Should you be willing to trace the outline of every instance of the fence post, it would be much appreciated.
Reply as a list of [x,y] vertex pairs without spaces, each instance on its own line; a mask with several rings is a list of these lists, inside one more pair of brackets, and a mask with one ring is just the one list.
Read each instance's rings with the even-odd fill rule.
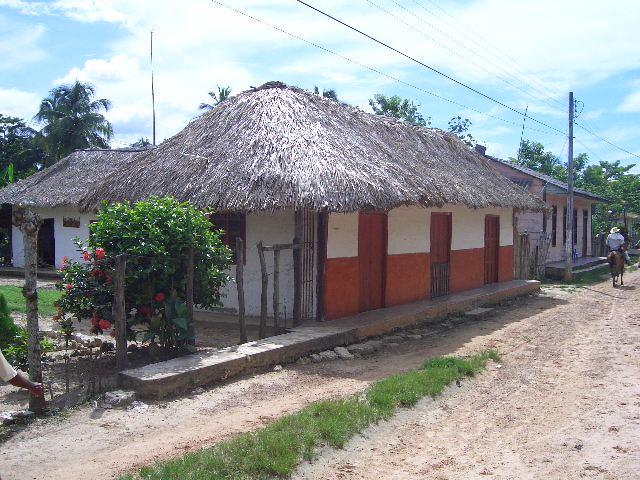
[[259,328],[259,338],[262,339],[266,337],[267,300],[268,279],[263,244],[261,240],[257,245],[260,262],[261,270],[262,287],[261,292],[261,312]]
[[112,308],[112,319],[115,325],[116,339],[116,367],[118,371],[125,369],[127,364],[127,349],[126,326],[125,295],[126,255],[117,255],[115,259],[114,284],[114,298]]
[[301,322],[302,318],[302,252],[300,247],[296,248],[296,245],[300,245],[303,239],[303,212],[300,210],[296,210],[294,216],[293,262],[294,282],[294,294],[293,317],[293,322],[294,326],[298,326]]
[[243,281],[244,248],[242,239],[239,235],[236,239],[236,278],[238,301],[238,315],[240,331],[240,343],[245,343],[248,341],[247,336],[245,313],[245,305]]
[[194,307],[194,247],[190,247],[187,256],[186,289],[186,305],[189,317],[188,334],[189,338],[188,343],[195,346]]
[[273,304],[274,326],[274,333],[277,334],[279,327],[279,268],[280,250],[275,248],[274,253],[274,262],[273,285]]

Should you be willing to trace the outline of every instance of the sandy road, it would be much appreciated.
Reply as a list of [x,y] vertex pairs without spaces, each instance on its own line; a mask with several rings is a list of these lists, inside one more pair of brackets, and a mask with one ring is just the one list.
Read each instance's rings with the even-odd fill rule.
[[[417,366],[430,355],[471,353],[491,345],[505,356],[502,368],[493,366],[476,380],[463,383],[462,388],[452,388],[437,402],[426,401],[355,438],[344,451],[328,451],[312,464],[302,466],[298,478],[484,478],[488,474],[498,478],[633,478],[633,472],[640,471],[640,306],[640,290],[614,291],[605,283],[572,295],[561,291],[513,302],[483,321],[463,324],[365,359],[286,367],[282,371],[260,374],[173,401],[151,403],[146,411],[106,410],[85,406],[56,421],[40,421],[0,445],[0,472],[3,479],[108,479],[147,463],[215,443],[234,434],[256,428],[272,418],[294,411],[315,400],[361,391],[373,380]],[[640,279],[640,273],[628,275],[627,283],[634,286]]]

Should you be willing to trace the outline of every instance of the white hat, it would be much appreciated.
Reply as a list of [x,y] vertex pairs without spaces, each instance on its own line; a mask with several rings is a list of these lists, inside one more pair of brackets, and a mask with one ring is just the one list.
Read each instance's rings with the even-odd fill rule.
[[620,228],[618,227],[612,227],[610,231],[610,233],[618,233],[620,230]]

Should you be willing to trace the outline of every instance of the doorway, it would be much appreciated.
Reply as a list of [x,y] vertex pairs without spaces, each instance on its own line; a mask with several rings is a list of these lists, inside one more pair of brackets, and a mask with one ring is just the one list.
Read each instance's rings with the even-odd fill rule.
[[487,284],[498,282],[499,254],[499,241],[500,229],[499,216],[493,215],[485,215],[485,222],[484,245],[484,283]]
[[44,219],[38,233],[38,262],[40,266],[55,267],[55,246],[54,225],[54,221],[53,217],[48,219]]
[[430,227],[430,260],[431,264],[430,273],[430,281],[431,283],[430,294],[431,299],[449,294],[450,284],[450,260],[452,229],[452,217],[451,213],[432,213]]
[[359,311],[362,312],[377,309],[384,307],[385,286],[386,274],[385,268],[387,247],[387,213],[371,212],[360,212],[358,228],[358,248],[360,287],[359,302]]
[[589,213],[587,209],[583,210],[582,233],[582,257],[588,257],[588,242],[589,232],[588,227]]

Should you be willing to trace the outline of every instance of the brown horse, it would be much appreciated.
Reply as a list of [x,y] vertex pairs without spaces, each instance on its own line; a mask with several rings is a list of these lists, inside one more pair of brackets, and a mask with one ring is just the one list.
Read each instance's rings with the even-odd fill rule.
[[623,286],[624,284],[623,280],[624,268],[624,257],[622,253],[618,251],[611,251],[607,258],[614,288],[616,288],[618,276],[620,279],[620,285]]

